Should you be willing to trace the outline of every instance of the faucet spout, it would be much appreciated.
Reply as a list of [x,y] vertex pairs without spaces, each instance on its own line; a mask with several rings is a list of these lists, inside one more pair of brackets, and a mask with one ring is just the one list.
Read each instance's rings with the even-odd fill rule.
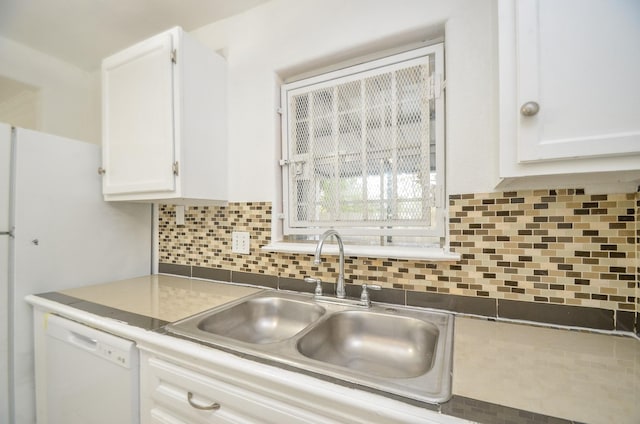
[[321,235],[315,250],[314,264],[320,264],[321,260],[321,252],[325,241],[328,237],[333,236],[336,238],[339,250],[339,274],[336,283],[336,296],[339,298],[345,298],[346,294],[344,279],[344,247],[342,239],[336,230],[331,229],[326,231]]

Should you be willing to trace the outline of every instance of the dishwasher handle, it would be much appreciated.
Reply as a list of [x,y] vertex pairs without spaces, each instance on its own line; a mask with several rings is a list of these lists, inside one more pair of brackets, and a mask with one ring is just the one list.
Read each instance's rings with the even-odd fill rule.
[[46,335],[51,341],[55,340],[117,364],[123,368],[132,369],[138,367],[138,351],[133,341],[122,338],[53,314],[48,314],[44,323],[46,330]]
[[69,334],[69,339],[68,337],[69,342],[77,346],[87,349],[92,350],[96,350],[98,345],[98,341],[94,338],[78,333],[74,331],[70,331]]

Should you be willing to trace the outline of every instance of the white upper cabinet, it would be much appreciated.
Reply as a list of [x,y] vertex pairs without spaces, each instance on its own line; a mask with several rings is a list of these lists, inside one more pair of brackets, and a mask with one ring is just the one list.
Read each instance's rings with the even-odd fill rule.
[[106,200],[119,200],[182,203],[218,203],[227,200],[226,149],[226,65],[224,59],[200,44],[179,28],[174,28],[124,50],[104,60],[102,66],[103,106],[103,193]]
[[500,142],[501,177],[608,172],[613,171],[640,171],[640,3],[636,0],[498,0],[499,28]]

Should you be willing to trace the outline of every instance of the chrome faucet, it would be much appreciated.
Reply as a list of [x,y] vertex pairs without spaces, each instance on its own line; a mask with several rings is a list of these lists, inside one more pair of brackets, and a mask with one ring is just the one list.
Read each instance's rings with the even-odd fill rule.
[[331,229],[326,231],[321,235],[317,245],[315,253],[314,264],[318,265],[322,262],[320,256],[325,239],[333,235],[337,240],[339,251],[339,274],[336,283],[336,296],[341,299],[345,298],[346,294],[344,282],[344,248],[342,240],[339,234],[336,230]]

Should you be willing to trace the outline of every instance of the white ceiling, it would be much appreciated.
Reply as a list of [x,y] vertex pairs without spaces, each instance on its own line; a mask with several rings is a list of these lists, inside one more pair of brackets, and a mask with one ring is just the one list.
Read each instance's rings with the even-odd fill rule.
[[134,43],[171,27],[178,25],[189,31],[210,23],[242,12],[269,0],[0,0],[0,36],[7,38],[68,62],[89,71],[99,68],[101,59]]

